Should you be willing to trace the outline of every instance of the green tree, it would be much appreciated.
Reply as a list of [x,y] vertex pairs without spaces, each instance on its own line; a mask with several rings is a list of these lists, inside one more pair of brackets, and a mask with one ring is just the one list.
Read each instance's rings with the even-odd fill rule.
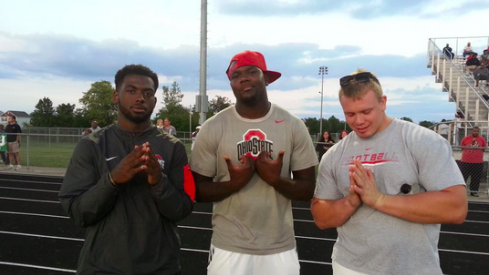
[[45,127],[49,127],[53,126],[55,121],[54,116],[54,112],[53,103],[48,97],[44,97],[44,98],[39,100],[35,107],[35,110],[30,114],[31,118],[30,123],[32,126]]
[[73,126],[71,127],[87,128],[91,127],[91,122],[87,117],[84,110],[80,108],[77,108],[74,112],[73,122]]
[[232,103],[230,99],[224,96],[222,96],[216,95],[214,99],[212,99],[209,103],[209,111],[207,115],[208,117],[209,118],[226,108],[230,106],[231,106]]
[[[91,84],[91,88],[86,92],[84,92],[82,97],[79,101],[83,106],[83,113],[88,121],[97,120],[101,127],[106,126],[113,123],[116,119],[117,115],[117,106],[112,101],[113,93],[114,89],[109,81],[100,81]],[[85,126],[89,127],[89,124]]]
[[411,118],[407,117],[402,117],[399,119],[406,121],[413,122],[413,120]]
[[74,114],[75,104],[64,104],[64,103],[59,105],[56,107],[56,111],[55,122],[56,120],[55,126],[62,127],[73,127],[74,118]]
[[198,114],[192,112],[192,126],[190,126],[190,108],[186,108],[182,106],[181,102],[184,95],[183,94],[177,82],[173,82],[170,86],[163,86],[163,107],[159,111],[157,115],[157,119],[160,118],[162,119],[167,118],[171,121],[171,123],[177,130],[177,132],[186,132],[191,129],[195,129],[198,123]]
[[418,124],[421,126],[428,128],[432,128],[432,126],[433,126],[437,123],[430,121],[425,120],[423,121],[422,121]]

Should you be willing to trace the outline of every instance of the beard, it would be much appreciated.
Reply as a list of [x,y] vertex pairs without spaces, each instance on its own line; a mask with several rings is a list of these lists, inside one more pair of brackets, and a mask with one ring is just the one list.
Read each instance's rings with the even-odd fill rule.
[[139,124],[145,122],[149,120],[153,110],[148,109],[146,113],[138,114],[133,114],[131,111],[120,104],[119,105],[119,110],[122,115],[128,120],[136,124]]

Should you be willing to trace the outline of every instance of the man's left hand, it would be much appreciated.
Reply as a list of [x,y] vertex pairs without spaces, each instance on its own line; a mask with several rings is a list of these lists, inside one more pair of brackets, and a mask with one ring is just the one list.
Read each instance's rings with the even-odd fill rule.
[[161,179],[163,175],[160,164],[159,164],[158,160],[155,155],[151,149],[149,142],[145,142],[142,146],[145,153],[145,160],[142,166],[143,169],[146,173],[148,177],[148,183],[151,185],[156,185]]
[[258,175],[266,182],[270,185],[274,186],[280,182],[281,178],[280,174],[281,174],[282,167],[283,163],[283,159],[285,152],[284,150],[280,151],[276,160],[272,160],[270,152],[261,152],[258,156],[255,163],[256,170]]
[[372,170],[368,168],[364,168],[360,161],[361,160],[354,159],[352,167],[351,165],[352,174],[355,184],[353,187],[355,192],[359,194],[363,202],[367,205],[375,209],[381,206],[385,197],[378,189]]

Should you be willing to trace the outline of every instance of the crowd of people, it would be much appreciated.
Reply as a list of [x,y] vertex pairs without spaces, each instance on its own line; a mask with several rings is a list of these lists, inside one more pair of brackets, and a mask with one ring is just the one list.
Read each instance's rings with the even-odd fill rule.
[[[195,130],[190,163],[183,144],[171,135],[176,132],[167,119],[152,125],[150,118],[157,101],[158,75],[143,65],[127,65],[116,73],[113,100],[118,106],[118,118],[115,124],[92,132],[89,138],[83,138],[76,146],[59,194],[60,203],[76,225],[86,228],[86,239],[79,257],[77,274],[180,274],[180,242],[175,223],[190,215],[195,201],[213,203],[212,236],[207,275],[261,275],[276,274],[299,275],[300,267],[295,238],[291,200],[312,201],[311,211],[317,226],[322,229],[338,227],[338,236],[332,254],[334,274],[442,274],[437,249],[441,223],[462,223],[467,213],[467,199],[464,178],[452,156],[451,148],[447,141],[432,131],[412,123],[388,117],[385,112],[387,101],[378,78],[371,72],[359,70],[340,79],[339,101],[352,132],[343,131],[336,143],[328,132],[323,132],[315,150],[308,131],[302,120],[268,100],[268,86],[281,77],[281,72],[268,70],[263,54],[252,51],[244,51],[233,56],[225,72],[237,102],[211,118]],[[319,163],[317,179],[314,170]]]
[[[471,42],[468,42],[464,48],[462,56],[465,60],[465,66],[467,74],[473,77],[476,82],[475,86],[479,88],[479,83],[482,79],[486,81],[486,86],[489,86],[489,47],[486,49],[484,49],[481,55],[474,51],[471,45]],[[452,48],[447,43],[443,50],[443,54],[449,59],[455,59],[455,53],[453,53]]]

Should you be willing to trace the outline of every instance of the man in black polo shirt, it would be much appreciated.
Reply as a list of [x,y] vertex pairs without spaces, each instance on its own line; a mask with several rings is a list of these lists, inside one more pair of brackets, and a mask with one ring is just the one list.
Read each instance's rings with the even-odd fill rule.
[[14,164],[14,157],[18,165],[15,167],[15,171],[21,169],[20,155],[19,153],[20,141],[20,137],[19,133],[22,133],[21,127],[16,123],[16,117],[12,115],[8,119],[8,124],[5,129],[5,131],[7,134],[7,138],[8,146],[7,150],[9,158],[10,164],[8,168],[10,169],[14,169],[13,162]]

